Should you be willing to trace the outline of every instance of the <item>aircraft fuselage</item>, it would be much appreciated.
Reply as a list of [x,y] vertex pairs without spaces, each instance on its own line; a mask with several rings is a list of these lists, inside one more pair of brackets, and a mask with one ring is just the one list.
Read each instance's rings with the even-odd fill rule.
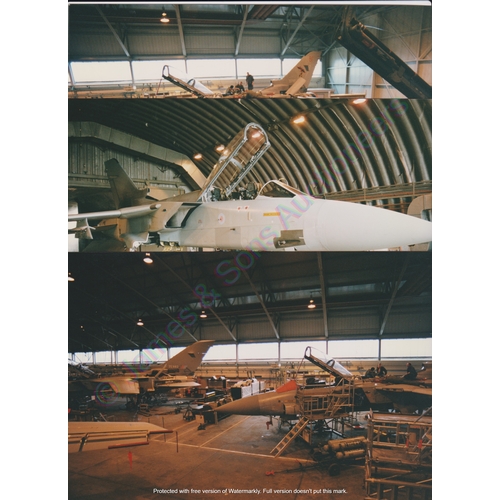
[[292,198],[277,198],[260,196],[253,200],[233,200],[205,203],[194,209],[182,227],[159,230],[160,242],[176,243],[181,246],[203,247],[238,250],[271,251],[289,248],[305,251],[364,251],[399,247],[432,241],[431,222],[384,209],[346,202],[316,199],[306,195],[298,195]]

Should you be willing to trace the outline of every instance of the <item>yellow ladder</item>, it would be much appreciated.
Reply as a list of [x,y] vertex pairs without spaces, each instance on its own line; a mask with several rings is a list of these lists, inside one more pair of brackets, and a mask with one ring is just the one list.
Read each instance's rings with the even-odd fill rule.
[[283,438],[275,447],[271,452],[276,457],[280,456],[283,452],[291,443],[301,432],[305,428],[309,421],[309,419],[303,416],[299,420],[295,425]]

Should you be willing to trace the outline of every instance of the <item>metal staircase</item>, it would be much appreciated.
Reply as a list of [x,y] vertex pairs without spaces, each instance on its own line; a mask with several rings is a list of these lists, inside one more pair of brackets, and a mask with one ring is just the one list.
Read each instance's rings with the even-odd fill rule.
[[284,451],[303,430],[309,422],[309,418],[302,416],[295,425],[283,438],[275,447],[271,452],[275,457],[279,457]]

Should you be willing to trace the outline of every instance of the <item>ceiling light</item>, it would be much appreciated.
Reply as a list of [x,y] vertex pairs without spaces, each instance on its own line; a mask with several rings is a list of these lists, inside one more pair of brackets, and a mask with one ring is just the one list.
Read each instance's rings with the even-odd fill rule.
[[367,99],[365,98],[357,98],[359,99],[355,99],[351,102],[354,104],[361,104],[365,102],[366,102]]
[[193,158],[196,160],[201,160],[203,157],[201,153],[196,153]]
[[137,326],[143,326],[144,324],[142,320],[142,319],[139,318],[137,322]]
[[297,124],[304,123],[306,120],[304,115],[300,115],[291,120],[295,124]]
[[200,318],[207,318],[207,314],[204,312],[206,311],[202,311],[200,315]]
[[217,150],[215,151],[222,152],[224,150],[225,146],[222,144],[218,145],[215,149]]
[[71,273],[68,273],[68,281],[72,282],[76,280],[72,277]]
[[153,263],[153,259],[151,258],[150,253],[146,253],[144,258],[143,260],[146,264],[150,264]]
[[312,309],[316,308],[316,305],[314,304],[314,300],[311,298],[309,303],[307,307],[310,309]]
[[160,22],[165,23],[169,23],[170,21],[170,20],[167,15],[165,11],[164,13],[163,11],[162,16],[160,19]]

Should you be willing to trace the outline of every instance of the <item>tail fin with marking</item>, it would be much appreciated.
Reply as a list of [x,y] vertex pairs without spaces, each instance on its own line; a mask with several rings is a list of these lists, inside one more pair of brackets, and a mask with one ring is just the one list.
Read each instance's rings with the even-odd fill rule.
[[157,368],[150,371],[148,374],[156,378],[162,375],[169,374],[192,375],[200,365],[204,356],[211,346],[213,345],[214,341],[210,340],[200,340],[187,347],[182,351],[174,356],[169,360],[165,362],[161,368]]
[[321,55],[321,51],[313,51],[303,56],[290,72],[281,79],[271,81],[272,85],[262,91],[262,95],[283,94],[293,95],[300,92],[305,92],[310,84],[315,67]]

